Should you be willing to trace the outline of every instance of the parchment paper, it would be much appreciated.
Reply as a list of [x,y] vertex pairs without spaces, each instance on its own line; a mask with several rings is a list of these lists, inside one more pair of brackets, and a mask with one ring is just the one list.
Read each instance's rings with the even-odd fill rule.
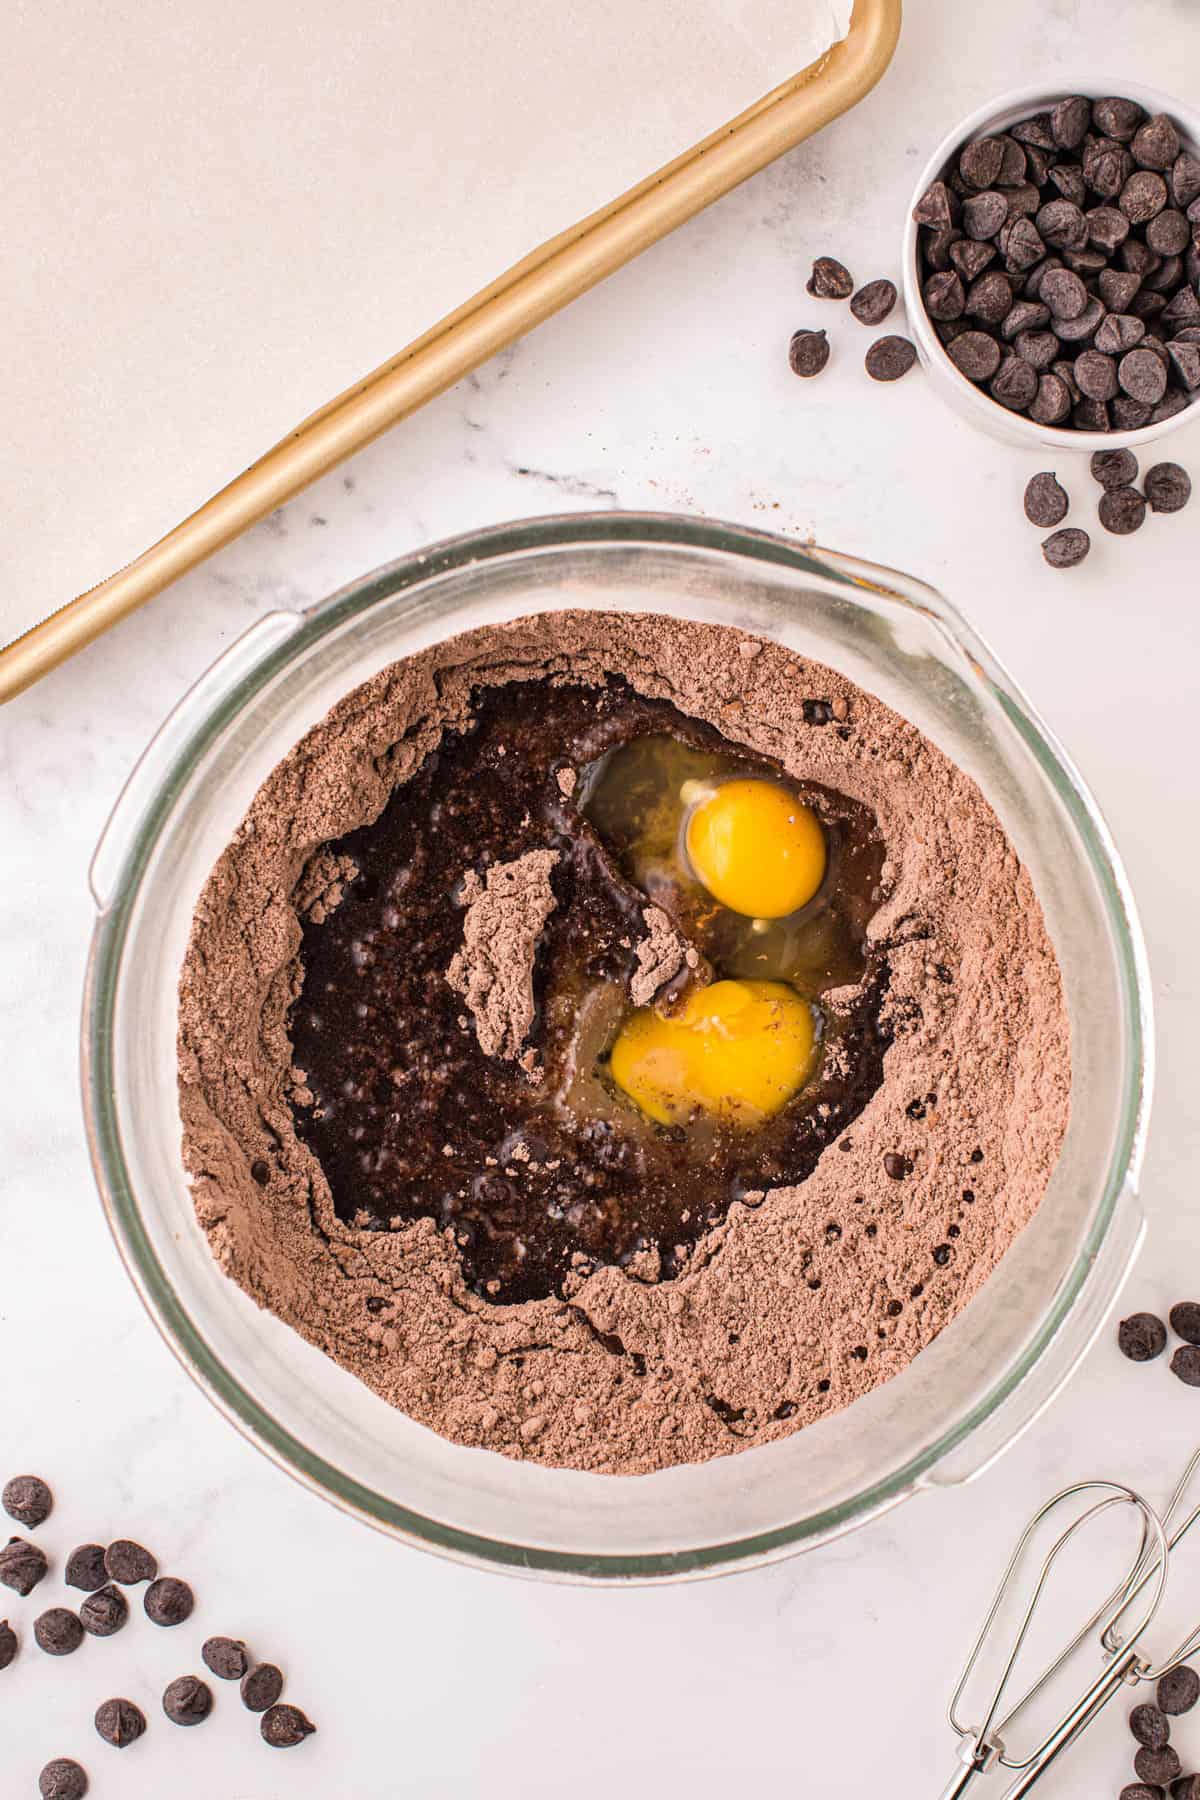
[[16,0],[0,65],[0,107],[8,152],[0,197],[0,283],[6,344],[0,363],[0,495],[0,642],[129,561],[319,406],[390,356],[537,245],[617,195],[813,60],[845,33],[851,0],[325,0],[56,0]]

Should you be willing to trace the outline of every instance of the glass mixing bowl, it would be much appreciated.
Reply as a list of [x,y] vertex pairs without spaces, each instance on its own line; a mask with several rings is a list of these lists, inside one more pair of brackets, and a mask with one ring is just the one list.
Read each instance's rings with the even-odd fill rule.
[[[594,1581],[664,1580],[753,1565],[832,1538],[930,1484],[960,1482],[986,1465],[1050,1401],[1101,1325],[1141,1240],[1142,1214],[1135,1194],[1152,1076],[1150,996],[1144,949],[1126,880],[1103,820],[1068,760],[965,620],[932,590],[890,571],[737,527],[673,517],[610,514],[534,520],[462,537],[385,568],[306,613],[268,613],[227,651],[175,709],[132,775],[98,846],[91,877],[98,915],[86,984],[82,1080],[93,1165],[118,1247],[151,1315],[187,1369],[228,1418],[278,1464],[349,1512],[405,1541],[511,1572]],[[1073,1030],[1073,1104],[1068,1136],[1039,1211],[982,1290],[909,1369],[848,1408],[782,1442],[645,1477],[609,1477],[527,1465],[448,1442],[393,1409],[253,1302],[220,1272],[196,1223],[182,1167],[175,1081],[176,984],[195,900],[212,866],[268,771],[341,695],[385,664],[472,626],[568,607],[638,610],[740,626],[835,666],[914,722],[981,785],[1031,872],[1061,962]]]

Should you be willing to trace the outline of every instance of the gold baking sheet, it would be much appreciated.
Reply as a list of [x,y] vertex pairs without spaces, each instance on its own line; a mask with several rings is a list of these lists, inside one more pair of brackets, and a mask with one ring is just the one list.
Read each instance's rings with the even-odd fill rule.
[[900,28],[901,0],[856,0],[848,34],[821,58],[685,153],[599,211],[550,240],[361,381],[326,404],[141,556],[0,650],[0,703],[9,700],[278,506],[751,175],[848,110],[874,86],[891,60]]

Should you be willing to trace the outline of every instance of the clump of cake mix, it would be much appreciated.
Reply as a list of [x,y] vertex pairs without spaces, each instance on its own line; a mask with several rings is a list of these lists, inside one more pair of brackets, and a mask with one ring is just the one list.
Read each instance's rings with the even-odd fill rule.
[[[181,980],[180,1089],[185,1151],[199,1218],[224,1269],[253,1296],[394,1404],[451,1439],[561,1466],[632,1474],[783,1437],[903,1369],[972,1296],[1038,1205],[1066,1129],[1069,1035],[1058,970],[1031,885],[978,789],[914,728],[835,672],[732,629],[640,615],[554,614],[468,634],[390,667],[338,704],[271,774],[203,891]],[[688,866],[683,823],[714,796],[705,854],[720,857],[742,827],[794,832],[811,865],[800,886],[705,888]]]

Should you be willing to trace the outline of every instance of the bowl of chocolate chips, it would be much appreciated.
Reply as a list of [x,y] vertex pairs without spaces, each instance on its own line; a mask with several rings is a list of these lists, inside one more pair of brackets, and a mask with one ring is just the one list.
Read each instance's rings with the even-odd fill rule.
[[1189,418],[1200,384],[1200,121],[1177,100],[1147,88],[1092,82],[1065,94],[1034,86],[1005,95],[962,122],[936,149],[917,184],[906,225],[903,264],[908,311],[920,355],[946,398],[974,422],[1012,441],[1071,449],[1135,446],[1161,436]]

